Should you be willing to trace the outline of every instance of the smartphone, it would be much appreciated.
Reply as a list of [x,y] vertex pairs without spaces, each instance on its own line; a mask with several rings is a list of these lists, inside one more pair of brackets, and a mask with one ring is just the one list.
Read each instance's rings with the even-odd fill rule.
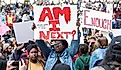
[[11,65],[13,66],[17,66],[18,68],[19,64],[19,61],[14,61]]

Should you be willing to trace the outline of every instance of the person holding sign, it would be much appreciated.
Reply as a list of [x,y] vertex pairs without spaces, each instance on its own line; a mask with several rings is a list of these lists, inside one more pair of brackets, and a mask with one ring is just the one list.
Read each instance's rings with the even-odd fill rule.
[[48,58],[46,62],[45,69],[46,70],[54,70],[55,68],[56,67],[60,64],[64,64],[69,66],[66,66],[72,70],[75,70],[74,65],[72,61],[73,56],[76,54],[79,46],[78,44],[78,40],[72,40],[71,43],[70,47],[68,47],[68,42],[67,41],[63,39],[64,40],[57,39],[59,40],[55,40],[52,47],[51,48],[46,46],[43,46],[44,43],[46,43],[42,40],[37,40],[36,42],[38,46],[39,46],[43,53],[47,55],[48,53],[49,56],[45,58]]

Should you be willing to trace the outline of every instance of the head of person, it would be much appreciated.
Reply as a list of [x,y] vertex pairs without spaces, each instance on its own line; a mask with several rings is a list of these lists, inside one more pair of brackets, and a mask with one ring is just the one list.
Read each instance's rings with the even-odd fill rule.
[[57,64],[54,68],[53,70],[71,70],[70,66],[65,64]]
[[88,41],[89,43],[96,42],[96,37],[93,36],[89,38]]
[[53,47],[54,49],[57,53],[62,53],[67,47],[68,49],[68,42],[65,40],[55,40],[55,43]]
[[37,48],[36,44],[30,44],[27,46],[28,56],[29,54],[29,59],[32,63],[36,63],[38,58],[38,46]]
[[[103,61],[102,60],[102,64],[110,64],[110,62],[113,62],[111,63],[116,62],[114,63],[118,65],[118,63],[120,67],[121,63],[121,36],[116,36],[118,37],[114,37],[110,43],[108,48],[106,52],[106,55]],[[119,70],[120,70],[120,69],[119,68]]]
[[82,54],[87,54],[88,52],[88,45],[86,44],[80,44],[79,52]]
[[88,40],[88,44],[90,51],[91,51],[94,46],[95,42],[96,42],[96,38],[94,37],[90,37]]
[[99,35],[99,30],[96,30],[95,33],[95,37],[98,38],[100,34]]
[[12,48],[9,43],[5,43],[3,46],[3,53],[9,55],[12,53]]
[[99,47],[102,48],[107,48],[108,46],[108,39],[105,37],[101,37],[98,39]]

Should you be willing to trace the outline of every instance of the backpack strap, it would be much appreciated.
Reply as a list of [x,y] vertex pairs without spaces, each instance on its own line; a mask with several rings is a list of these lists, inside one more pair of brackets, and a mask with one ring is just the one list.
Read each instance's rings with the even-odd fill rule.
[[106,70],[113,70],[110,66],[106,65],[99,65],[102,67]]
[[88,65],[89,60],[87,63],[80,57],[80,60],[85,64],[83,65]]

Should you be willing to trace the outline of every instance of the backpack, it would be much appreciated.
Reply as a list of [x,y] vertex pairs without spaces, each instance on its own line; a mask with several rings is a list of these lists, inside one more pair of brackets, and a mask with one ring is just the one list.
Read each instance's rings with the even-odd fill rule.
[[99,65],[105,69],[103,70],[114,70],[115,68],[116,67],[120,68],[117,70],[121,70],[121,65],[117,65],[119,66],[115,65],[117,66],[114,65],[113,67],[109,67],[111,66],[107,64],[103,65]]
[[89,61],[87,63],[81,58],[79,59],[83,62],[84,66],[84,70],[89,70],[89,63],[88,65]]

